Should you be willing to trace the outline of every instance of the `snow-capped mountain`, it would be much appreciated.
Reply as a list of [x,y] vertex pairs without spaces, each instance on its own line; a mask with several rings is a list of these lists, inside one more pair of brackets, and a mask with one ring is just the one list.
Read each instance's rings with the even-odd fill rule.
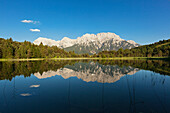
[[117,35],[115,33],[111,33],[107,32],[109,33],[99,33],[95,35],[96,34],[86,34],[82,36],[77,38],[78,39],[71,39],[67,37],[64,37],[61,41],[57,41],[46,38],[43,38],[41,37],[37,39],[33,42],[34,44],[38,45],[42,42],[44,45],[53,46],[57,46],[61,48],[63,48],[67,51],[74,51],[79,54],[84,53],[94,54],[104,50],[118,50],[120,48],[126,49],[130,49],[136,47],[137,47],[140,45],[135,42],[131,40],[127,40],[122,39]]

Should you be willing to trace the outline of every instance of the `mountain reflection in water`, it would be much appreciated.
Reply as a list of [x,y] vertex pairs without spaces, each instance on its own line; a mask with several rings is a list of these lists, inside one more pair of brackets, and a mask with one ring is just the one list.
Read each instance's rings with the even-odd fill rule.
[[170,106],[170,79],[169,74],[170,66],[168,61],[158,60],[107,60],[79,61],[63,60],[59,61],[47,60],[47,61],[5,62],[0,62],[0,113],[57,113],[55,112],[64,113],[110,113],[114,112],[117,113],[169,113],[170,111],[169,104]]
[[51,77],[56,75],[60,75],[65,79],[67,79],[71,77],[76,77],[83,80],[83,81],[90,82],[96,82],[94,81],[101,83],[112,83],[117,81],[122,77],[125,75],[131,75],[135,74],[135,73],[140,70],[138,68],[134,68],[130,66],[124,67],[122,67],[122,68],[116,65],[117,66],[107,65],[102,65],[98,63],[91,62],[87,63],[77,63],[73,65],[69,65],[64,67],[64,68],[59,69],[56,71],[52,71],[52,70],[45,72],[42,73],[42,75],[38,72],[39,73],[34,73],[35,76],[40,79]]
[[[169,61],[157,60],[110,60],[103,60],[95,61],[97,60],[91,61],[85,60],[81,61],[77,60],[71,61],[73,60],[62,60],[58,61],[49,60],[45,61],[28,61],[24,62],[20,61],[12,62],[0,62],[0,80],[7,79],[11,81],[13,77],[17,76],[24,75],[24,77],[28,77],[32,75],[30,74],[35,74],[36,77],[41,79],[57,75],[61,75],[64,78],[68,78],[72,76],[75,76],[87,82],[94,81],[102,82],[101,78],[105,75],[104,79],[108,79],[106,78],[113,79],[115,80],[107,80],[104,81],[109,83],[112,81],[116,80],[115,81],[119,80],[121,76],[127,75],[131,75],[138,71],[141,69],[148,70],[165,75],[170,75],[170,63]],[[89,78],[86,79],[85,76]]]

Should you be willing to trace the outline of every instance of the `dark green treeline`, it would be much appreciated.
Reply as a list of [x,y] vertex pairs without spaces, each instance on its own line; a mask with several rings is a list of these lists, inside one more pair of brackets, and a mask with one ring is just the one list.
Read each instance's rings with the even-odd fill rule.
[[4,40],[6,39],[0,38],[0,58],[51,58],[58,57],[56,58],[65,57],[79,57],[79,55],[78,55],[73,52],[67,52],[62,49],[61,49],[56,46],[48,47],[50,46],[45,46],[41,43],[40,45],[35,45],[30,42],[27,41],[23,42],[17,42],[12,40],[12,38],[8,39]]
[[135,48],[129,49],[125,49],[124,51],[121,47],[118,51],[105,51],[99,52],[96,56],[96,54],[92,56],[95,57],[100,57],[104,58],[111,57],[169,57],[170,55],[170,39],[166,40],[165,40],[157,42],[153,44],[141,46]]

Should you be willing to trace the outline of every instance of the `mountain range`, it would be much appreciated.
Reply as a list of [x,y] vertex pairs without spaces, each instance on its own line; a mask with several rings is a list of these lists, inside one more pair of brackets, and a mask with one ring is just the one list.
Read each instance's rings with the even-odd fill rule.
[[109,33],[99,33],[95,35],[96,34],[86,34],[80,37],[77,37],[77,39],[71,39],[67,37],[65,37],[61,40],[60,41],[56,41],[51,39],[40,37],[33,42],[34,44],[39,45],[42,41],[43,45],[54,46],[56,46],[60,48],[62,48],[67,51],[73,51],[78,54],[88,53],[89,54],[96,54],[100,52],[101,51],[107,50],[108,51],[113,50],[117,50],[121,48],[125,49],[129,49],[140,46],[141,45],[131,40],[125,40],[121,38],[120,37],[120,36],[113,33],[107,32]]

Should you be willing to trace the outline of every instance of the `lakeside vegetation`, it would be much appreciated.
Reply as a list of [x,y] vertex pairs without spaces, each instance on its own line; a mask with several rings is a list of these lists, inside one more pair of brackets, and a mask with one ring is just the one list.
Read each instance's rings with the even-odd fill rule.
[[147,45],[142,46],[130,49],[125,49],[124,51],[121,47],[118,51],[104,51],[97,53],[99,54],[90,55],[86,53],[87,54],[77,54],[73,51],[67,52],[63,49],[59,48],[56,46],[51,46],[44,45],[41,43],[40,45],[36,45],[32,43],[27,41],[21,42],[17,42],[12,40],[12,38],[8,39],[6,39],[0,38],[0,57],[1,61],[3,61],[11,59],[32,60],[53,58],[66,59],[64,58],[71,59],[75,59],[73,58],[80,59],[84,59],[82,58],[88,59],[86,58],[93,59],[105,58],[114,59],[132,59],[136,58],[138,59],[156,58],[164,58],[170,57],[170,39],[157,42],[153,44]]

